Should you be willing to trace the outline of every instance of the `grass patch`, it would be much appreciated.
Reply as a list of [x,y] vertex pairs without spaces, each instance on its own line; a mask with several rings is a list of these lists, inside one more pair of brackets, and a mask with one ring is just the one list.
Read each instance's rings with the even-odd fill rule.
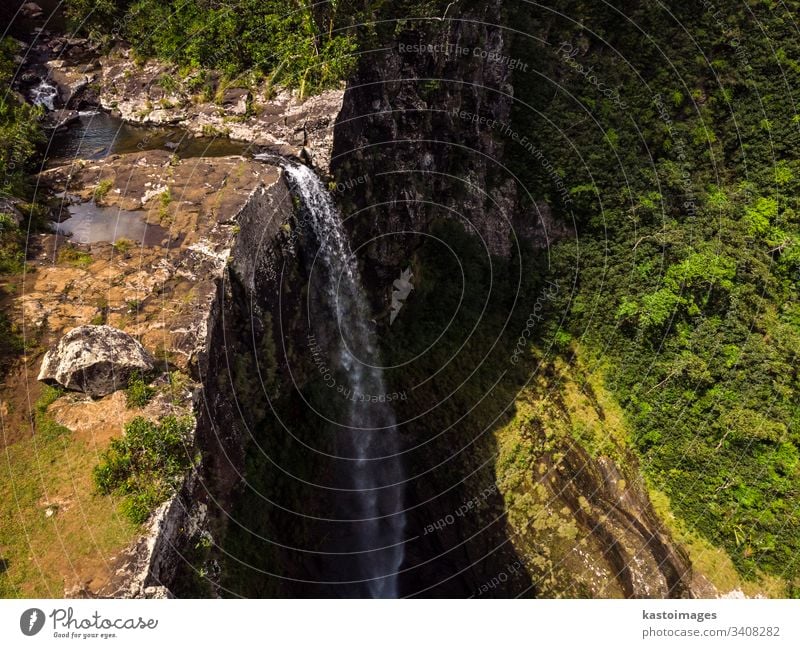
[[86,268],[93,262],[93,258],[90,253],[83,251],[72,245],[64,245],[59,249],[57,259],[58,263],[78,268]]
[[[0,598],[30,597],[61,598],[66,588],[77,582],[97,584],[114,574],[109,559],[130,543],[136,534],[137,527],[115,513],[115,503],[111,498],[97,496],[92,487],[92,469],[99,448],[70,434],[51,436],[36,434],[5,448],[0,466],[0,557],[6,568],[0,575]],[[48,502],[56,509],[54,515],[46,516]],[[51,391],[48,396],[37,404],[37,409],[53,396]]]
[[93,472],[94,483],[101,494],[114,494],[123,498],[120,507],[121,512],[133,523],[140,524],[147,520],[152,511],[174,493],[190,463],[187,448],[188,436],[193,424],[191,417],[179,418],[170,415],[157,424],[138,416],[125,426],[125,434],[122,438],[114,439]]
[[70,434],[70,430],[64,426],[56,422],[48,413],[48,407],[64,394],[64,390],[60,388],[46,385],[43,388],[40,396],[35,403],[34,408],[34,420],[36,433],[47,439],[53,439],[61,436]]

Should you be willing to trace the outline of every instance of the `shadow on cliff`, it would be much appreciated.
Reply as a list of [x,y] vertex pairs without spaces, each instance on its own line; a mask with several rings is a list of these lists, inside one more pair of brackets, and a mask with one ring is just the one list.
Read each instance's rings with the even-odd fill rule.
[[[386,366],[387,390],[392,392],[407,479],[405,557],[400,569],[400,596],[532,596],[535,592],[506,532],[505,509],[494,475],[495,443],[492,431],[513,416],[515,388],[520,376],[510,377],[508,345],[494,342],[504,336],[504,322],[515,300],[508,274],[521,274],[518,264],[487,258],[479,243],[454,222],[444,222],[434,227],[434,238],[414,255],[415,293],[391,328],[386,313],[376,313]],[[215,547],[204,547],[202,539],[189,543],[183,557],[189,566],[171,587],[177,596],[208,595],[209,585],[217,595],[255,597],[361,597],[364,590],[352,582],[355,566],[348,556],[332,556],[327,552],[347,541],[348,528],[330,521],[339,504],[336,493],[319,486],[334,483],[340,466],[326,454],[337,451],[324,418],[340,419],[343,400],[332,396],[309,349],[302,322],[308,284],[302,251],[299,259],[282,265],[274,282],[252,291],[239,281],[232,281],[219,347],[226,352],[212,364],[217,376],[212,395],[214,433],[205,441],[208,470],[204,480]],[[443,256],[435,240],[447,241],[457,254]],[[524,319],[522,305],[517,305],[513,319]]]

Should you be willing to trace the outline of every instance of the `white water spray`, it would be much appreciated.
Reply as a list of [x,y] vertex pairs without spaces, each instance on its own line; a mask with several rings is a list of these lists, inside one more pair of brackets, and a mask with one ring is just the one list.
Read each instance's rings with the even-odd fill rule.
[[55,102],[58,96],[58,91],[57,87],[49,83],[45,80],[41,80],[39,84],[30,90],[30,98],[34,105],[42,107],[49,111],[55,110]]
[[351,391],[358,398],[349,398],[347,417],[339,442],[339,456],[348,457],[345,482],[352,491],[342,496],[342,504],[353,524],[353,551],[357,552],[359,577],[367,586],[367,594],[375,598],[394,598],[399,595],[398,574],[404,555],[403,544],[405,525],[403,490],[399,483],[403,478],[403,468],[398,452],[396,421],[390,405],[379,398],[386,393],[383,373],[379,366],[377,346],[356,260],[333,200],[316,174],[306,166],[284,163],[285,170],[307,213],[308,221],[320,245],[318,259],[323,265],[324,297],[338,324],[338,334],[334,358],[347,377]]

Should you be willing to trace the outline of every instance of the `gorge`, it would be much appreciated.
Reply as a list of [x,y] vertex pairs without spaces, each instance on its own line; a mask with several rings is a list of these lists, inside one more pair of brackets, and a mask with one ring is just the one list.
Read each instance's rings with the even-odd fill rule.
[[[2,445],[11,459],[0,477],[0,594],[8,596],[427,598],[792,596],[798,592],[798,305],[796,114],[773,75],[769,41],[751,35],[752,62],[763,74],[739,67],[714,17],[698,4],[662,12],[643,2],[474,2],[319,3],[286,16],[274,2],[244,3],[238,15],[198,3],[108,2],[90,16],[82,0],[70,0],[68,19],[87,19],[78,31],[30,17],[3,39],[8,97],[30,120],[42,132],[23,178],[0,157],[8,181],[0,204],[2,245]],[[72,330],[109,326],[141,344],[153,366],[98,397],[34,380],[47,353]],[[187,421],[174,448],[117,482],[98,480],[121,462],[131,432],[166,433],[163,424]],[[800,54],[781,15],[763,11],[761,21],[785,46],[779,62],[794,83]],[[744,30],[748,18],[731,8],[729,23]]]

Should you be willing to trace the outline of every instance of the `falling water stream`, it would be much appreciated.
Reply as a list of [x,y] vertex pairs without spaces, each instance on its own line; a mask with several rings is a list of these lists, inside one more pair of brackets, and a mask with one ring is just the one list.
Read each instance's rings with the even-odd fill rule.
[[356,260],[333,200],[316,174],[309,167],[283,162],[290,184],[305,210],[305,218],[320,246],[312,279],[321,282],[320,295],[331,318],[309,323],[313,327],[326,327],[319,336],[329,340],[328,356],[338,372],[348,380],[345,421],[337,421],[336,444],[337,464],[343,486],[335,497],[337,515],[345,529],[335,550],[352,558],[348,565],[353,581],[361,581],[364,589],[361,594],[375,598],[393,598],[399,596],[398,571],[402,563],[405,523],[403,489],[403,466],[399,455],[396,422],[391,405],[385,401],[385,381],[379,361],[376,339]]

